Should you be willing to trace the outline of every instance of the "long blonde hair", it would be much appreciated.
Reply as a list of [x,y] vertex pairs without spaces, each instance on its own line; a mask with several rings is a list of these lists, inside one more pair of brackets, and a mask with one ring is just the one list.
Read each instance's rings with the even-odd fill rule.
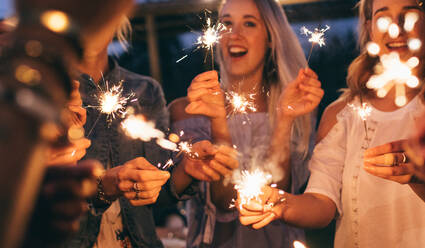
[[[347,82],[348,89],[344,92],[343,97],[347,97],[347,101],[351,101],[354,97],[358,96],[362,98],[372,94],[372,90],[367,88],[366,84],[369,79],[374,73],[373,69],[377,62],[378,62],[378,58],[374,58],[368,55],[366,47],[367,43],[371,41],[370,30],[367,25],[371,25],[371,23],[373,12],[373,0],[361,0],[357,5],[359,12],[359,17],[358,28],[359,38],[358,43],[360,50],[360,54],[350,65],[348,69]],[[423,0],[417,0],[418,5],[423,8]]]
[[[300,69],[307,67],[305,56],[300,44],[287,19],[282,7],[274,0],[253,0],[257,7],[264,21],[268,34],[270,47],[266,54],[263,75],[263,87],[270,92],[268,102],[268,111],[270,118],[270,122],[272,126],[274,125],[277,105],[281,93],[286,86],[296,78]],[[311,115],[307,114],[296,119],[292,129],[292,141],[298,143],[297,146],[301,148],[306,154],[308,150],[311,131]],[[218,52],[217,57],[220,68],[224,68],[221,54]],[[222,82],[226,85],[226,78],[225,73],[222,73]],[[226,0],[222,0],[222,6],[225,4]]]

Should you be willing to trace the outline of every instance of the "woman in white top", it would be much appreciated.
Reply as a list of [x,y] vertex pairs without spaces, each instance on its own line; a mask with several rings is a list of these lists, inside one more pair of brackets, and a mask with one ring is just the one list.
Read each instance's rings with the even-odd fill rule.
[[[368,56],[365,45],[371,40],[381,46],[380,55],[398,52],[402,60],[415,56],[424,58],[424,46],[415,52],[410,51],[406,45],[409,38],[420,38],[423,42],[424,38],[425,19],[423,6],[415,0],[361,0],[360,5],[360,43],[363,53],[350,65],[347,81],[349,89],[340,99],[327,108],[321,121],[318,133],[318,143],[315,148],[310,164],[311,177],[304,195],[279,194],[278,190],[268,187],[264,189],[263,203],[276,203],[271,209],[254,202],[240,209],[240,222],[246,225],[251,225],[255,228],[262,228],[272,221],[278,219],[297,226],[314,228],[326,226],[334,217],[338,218],[335,239],[335,247],[425,247],[425,207],[422,201],[413,191],[419,185],[413,184],[402,184],[369,174],[364,168],[363,156],[367,149],[394,141],[408,138],[415,129],[415,118],[425,109],[423,86],[414,89],[406,88],[407,104],[401,108],[394,104],[395,93],[393,88],[384,98],[376,98],[376,93],[366,88],[367,81],[374,72],[373,68],[379,59]],[[419,18],[413,30],[409,32],[401,31],[398,38],[392,38],[387,34],[378,30],[377,21],[379,17],[389,17],[391,21],[403,27],[404,18],[407,12],[417,13]],[[359,107],[362,102],[367,102],[372,108],[371,114],[364,123],[352,106]],[[422,62],[413,73],[422,80],[424,79],[424,66]]]

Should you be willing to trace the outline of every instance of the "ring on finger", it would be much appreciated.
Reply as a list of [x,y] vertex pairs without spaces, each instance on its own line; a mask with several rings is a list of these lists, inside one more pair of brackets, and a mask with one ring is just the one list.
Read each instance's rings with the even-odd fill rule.
[[133,185],[133,188],[136,192],[141,190],[140,187],[139,183],[135,182]]
[[407,157],[403,151],[402,155],[403,157],[402,163],[406,163],[407,161]]

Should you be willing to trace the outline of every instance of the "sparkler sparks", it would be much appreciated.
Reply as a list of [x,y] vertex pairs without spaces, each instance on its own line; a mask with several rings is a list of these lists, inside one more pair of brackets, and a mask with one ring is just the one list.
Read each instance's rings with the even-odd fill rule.
[[262,190],[264,186],[266,186],[271,183],[272,179],[272,175],[265,172],[259,169],[256,169],[252,171],[242,171],[241,178],[235,181],[235,188],[238,192],[241,200],[240,205],[240,209],[244,204],[248,204],[252,200],[262,201],[259,197],[263,194]]
[[[165,135],[162,131],[155,128],[155,123],[151,121],[147,121],[143,115],[131,115],[121,122],[121,127],[127,136],[133,139],[139,139],[146,142],[156,139],[156,143],[161,147],[168,150],[179,152],[178,156],[182,153],[186,154],[191,158],[196,158],[200,156],[197,153],[192,151],[192,144],[187,141],[183,141],[177,144],[176,144],[179,140],[176,142],[171,141],[165,138]],[[181,136],[185,133],[181,132]],[[172,138],[175,135],[171,135]]]
[[352,108],[356,113],[357,111],[358,116],[364,121],[366,121],[369,116],[371,115],[372,111],[372,107],[370,107],[367,103],[363,102],[361,106],[356,106],[352,104],[348,104],[348,106]]
[[[412,57],[405,61],[401,61],[399,54],[396,52],[392,52],[389,54],[380,55],[380,62],[375,67],[375,75],[372,76],[367,83],[367,87],[371,89],[375,89],[378,97],[384,98],[392,88],[395,87],[395,104],[400,107],[404,106],[407,103],[406,90],[405,86],[412,88],[419,86],[419,79],[413,74],[412,70],[418,66],[420,62],[417,57]],[[400,28],[397,23],[393,23],[391,18],[387,17],[380,17],[376,24],[379,30],[384,33],[387,32],[391,38],[396,39],[400,34]],[[409,12],[405,14],[403,29],[407,32],[412,32],[419,18],[418,14],[415,12]],[[416,51],[421,48],[422,44],[421,40],[417,38],[411,38],[406,42],[410,51]],[[375,43],[369,43],[367,46],[368,55],[374,56],[379,55],[381,48]]]
[[309,42],[312,43],[312,44],[307,61],[307,63],[308,63],[311,57],[312,52],[315,45],[317,44],[321,47],[326,45],[325,42],[325,38],[324,36],[325,32],[329,30],[330,28],[330,26],[326,25],[325,28],[319,29],[320,28],[315,28],[314,31],[311,31],[305,27],[306,26],[301,27],[301,33],[309,37]]
[[306,26],[301,27],[301,32],[303,35],[310,36],[309,40],[308,41],[312,43],[314,46],[314,44],[318,44],[321,47],[325,45],[325,38],[324,36],[325,32],[329,30],[330,28],[330,26],[326,25],[325,28],[319,29],[320,28],[315,28],[314,31],[311,31],[305,27]]
[[293,244],[294,248],[306,248],[306,246],[302,243],[299,241],[294,241]]
[[130,93],[124,96],[123,81],[122,79],[118,84],[111,87],[109,87],[109,82],[105,81],[106,86],[106,90],[102,89],[99,85],[96,84],[98,88],[97,96],[99,105],[94,106],[90,105],[88,107],[97,109],[103,114],[107,114],[107,121],[110,122],[117,117],[123,118],[126,114],[126,108],[129,102],[133,102],[137,100],[134,93]]
[[[203,26],[202,33],[194,44],[197,47],[192,51],[196,51],[200,49],[206,49],[206,50],[211,52],[212,68],[213,71],[214,69],[214,46],[219,43],[221,39],[223,34],[227,29],[225,25],[219,22],[214,23],[211,17],[207,17],[207,14],[210,13],[207,9],[205,12],[206,23]],[[175,62],[178,63],[188,57],[188,55],[186,55]]]
[[419,65],[419,59],[415,57],[410,58],[409,60],[405,62],[401,61],[398,53],[392,52],[393,53],[382,55],[380,58],[380,62],[375,69],[379,72],[377,74],[372,76],[366,84],[368,88],[376,90],[378,97],[385,97],[392,87],[396,84],[396,98],[395,102],[397,106],[404,106],[406,103],[406,99],[404,85],[406,85],[411,88],[416,88],[419,84],[419,79],[413,75],[412,70]]
[[255,94],[250,94],[246,97],[233,91],[230,91],[225,93],[226,97],[226,99],[230,104],[231,108],[230,114],[241,113],[245,114],[249,111],[255,112],[258,110],[257,109],[253,101],[255,96]]

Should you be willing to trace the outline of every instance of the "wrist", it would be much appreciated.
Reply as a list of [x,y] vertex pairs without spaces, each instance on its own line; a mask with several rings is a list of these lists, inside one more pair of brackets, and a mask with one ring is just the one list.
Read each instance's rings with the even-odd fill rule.
[[103,176],[99,176],[97,179],[97,187],[96,200],[103,205],[110,205],[116,198],[110,196],[105,193],[105,191],[103,181]]

